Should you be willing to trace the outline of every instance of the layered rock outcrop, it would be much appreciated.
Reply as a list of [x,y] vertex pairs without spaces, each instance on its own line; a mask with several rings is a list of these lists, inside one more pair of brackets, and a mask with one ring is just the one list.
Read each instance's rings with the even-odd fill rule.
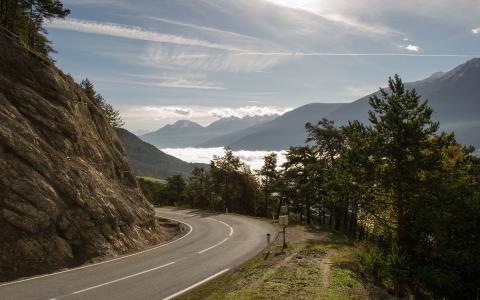
[[164,239],[169,233],[158,225],[153,208],[145,199],[132,172],[124,150],[114,130],[107,121],[100,108],[85,95],[70,76],[64,74],[56,68],[54,64],[29,51],[14,35],[0,29],[0,281],[46,272],[80,264],[102,256],[120,254],[144,247]]

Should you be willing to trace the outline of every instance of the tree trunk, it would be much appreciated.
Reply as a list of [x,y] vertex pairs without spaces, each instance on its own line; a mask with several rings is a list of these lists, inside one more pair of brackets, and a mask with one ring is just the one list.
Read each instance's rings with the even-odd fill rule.
[[343,223],[343,229],[344,233],[349,233],[349,221],[350,221],[349,217],[348,208],[344,208]]
[[355,209],[351,214],[350,217],[350,226],[349,230],[350,234],[352,237],[356,237],[357,225],[357,214]]
[[268,218],[268,192],[266,188],[264,192],[265,209],[265,217]]
[[228,174],[226,174],[225,177],[225,192],[224,196],[225,206],[230,213],[229,201],[228,197],[229,189],[229,185]]
[[310,225],[311,223],[311,213],[310,202],[308,196],[305,197],[306,209],[306,219],[307,225]]
[[16,26],[17,10],[18,4],[16,0],[11,0],[12,4],[11,15],[11,21],[10,28],[9,30],[15,33],[16,33]]
[[31,49],[32,47],[33,49],[33,38],[34,34],[33,9],[33,0],[30,0],[30,7],[28,24],[29,28],[28,29],[28,43]]
[[0,26],[4,25],[3,17],[4,15],[4,4],[5,0],[0,0]]

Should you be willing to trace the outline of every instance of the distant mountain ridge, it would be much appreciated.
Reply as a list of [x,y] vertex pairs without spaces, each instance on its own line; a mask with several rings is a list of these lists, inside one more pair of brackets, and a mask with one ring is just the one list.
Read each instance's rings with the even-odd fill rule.
[[197,123],[187,120],[180,120],[172,124],[167,125],[153,132],[148,133],[141,136],[141,139],[158,147],[163,148],[171,148],[194,147],[208,140],[240,130],[247,128],[270,121],[279,116],[277,115],[269,115],[267,116],[248,116],[243,118],[233,117],[223,118],[212,123],[208,126],[204,127]]
[[304,124],[309,121],[314,122],[318,121],[319,116],[325,116],[329,114],[345,104],[340,103],[312,103],[288,112],[271,121],[241,130],[237,131],[233,133],[212,139],[199,145],[201,147],[217,147],[228,146],[234,149],[249,150],[271,150],[284,149],[285,142],[297,140],[299,136],[301,140],[305,141]]
[[[469,145],[480,146],[480,92],[480,58],[474,58],[448,72],[438,72],[423,80],[404,84],[410,89],[416,89],[423,99],[429,100],[429,104],[434,110],[433,120],[440,121],[442,131],[454,131],[459,142]],[[291,146],[300,145],[304,143],[306,136],[304,126],[306,122],[316,122],[324,117],[334,121],[336,125],[345,125],[351,120],[358,120],[368,124],[369,98],[376,92],[351,103],[341,104],[312,103],[298,108],[283,115],[272,121],[246,129],[212,139],[199,145],[206,147],[228,146],[236,150],[282,150],[287,149]]]
[[134,174],[138,176],[148,176],[162,179],[172,175],[181,174],[185,176],[189,176],[195,167],[207,169],[210,167],[206,164],[196,163],[189,163],[167,154],[161,151],[154,146],[143,141],[131,132],[121,128],[115,128],[116,131],[126,152],[133,169]]

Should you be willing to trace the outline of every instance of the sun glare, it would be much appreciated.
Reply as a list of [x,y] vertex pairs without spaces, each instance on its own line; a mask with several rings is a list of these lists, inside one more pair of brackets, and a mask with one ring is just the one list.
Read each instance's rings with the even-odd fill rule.
[[322,13],[323,11],[322,9],[324,0],[269,0],[269,1],[279,5],[285,6],[293,8],[301,9],[312,12],[317,13]]

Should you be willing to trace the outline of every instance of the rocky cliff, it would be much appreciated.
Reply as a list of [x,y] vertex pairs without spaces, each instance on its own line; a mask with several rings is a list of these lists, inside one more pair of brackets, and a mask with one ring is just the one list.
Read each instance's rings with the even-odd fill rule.
[[169,232],[161,229],[155,217],[153,208],[145,199],[131,170],[124,150],[116,134],[97,105],[88,99],[70,77],[62,73],[50,62],[39,57],[25,48],[16,37],[0,29],[0,281],[46,272],[87,262],[95,258],[128,252],[165,239]]

